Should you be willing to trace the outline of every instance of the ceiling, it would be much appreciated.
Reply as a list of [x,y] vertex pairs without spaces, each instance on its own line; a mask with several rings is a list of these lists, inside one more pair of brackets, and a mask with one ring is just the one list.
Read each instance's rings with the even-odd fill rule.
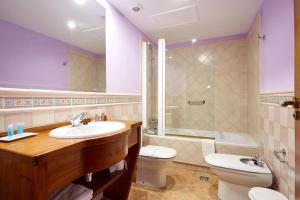
[[[74,0],[0,0],[0,19],[19,25],[23,27],[73,45],[97,54],[101,54],[105,53],[105,9],[98,4],[95,0],[86,0],[86,3],[82,5],[76,4]],[[69,20],[74,20],[77,26],[72,30],[68,28],[67,24]]]
[[[225,36],[243,33],[247,32],[255,16],[262,4],[263,0],[107,0],[122,13],[134,24],[148,36],[154,40],[161,38],[165,38],[168,43],[172,43],[189,40],[193,38],[202,39]],[[137,4],[139,4],[144,8],[139,12],[133,12],[132,7]]]

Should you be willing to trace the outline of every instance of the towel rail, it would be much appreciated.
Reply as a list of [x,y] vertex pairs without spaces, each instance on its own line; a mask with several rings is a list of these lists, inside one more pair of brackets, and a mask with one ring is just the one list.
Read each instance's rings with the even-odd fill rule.
[[284,148],[280,150],[276,150],[273,152],[275,157],[281,162],[287,164],[288,164],[288,161],[286,159],[286,155],[287,153],[285,149]]
[[190,101],[190,99],[187,103],[190,105],[203,105],[207,102],[205,100],[197,101]]

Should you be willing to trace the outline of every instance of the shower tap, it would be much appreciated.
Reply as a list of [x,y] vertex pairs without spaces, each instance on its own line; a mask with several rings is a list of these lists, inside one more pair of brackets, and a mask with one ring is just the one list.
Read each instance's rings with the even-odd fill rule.
[[150,126],[150,130],[151,130],[155,133],[153,134],[157,134],[158,130],[158,119],[153,118],[151,119],[150,120],[150,124],[149,122]]

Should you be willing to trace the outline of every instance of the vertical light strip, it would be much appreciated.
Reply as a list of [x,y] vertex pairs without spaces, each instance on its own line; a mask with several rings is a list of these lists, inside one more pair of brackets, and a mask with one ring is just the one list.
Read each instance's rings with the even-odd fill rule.
[[162,136],[165,135],[165,39],[159,39],[158,42],[158,135]]
[[147,59],[148,61],[147,54],[147,48],[148,46],[146,42],[143,42],[142,45],[142,120],[143,126],[142,130],[147,130],[148,121],[147,102],[148,91],[147,90],[147,79],[148,81],[147,74]]

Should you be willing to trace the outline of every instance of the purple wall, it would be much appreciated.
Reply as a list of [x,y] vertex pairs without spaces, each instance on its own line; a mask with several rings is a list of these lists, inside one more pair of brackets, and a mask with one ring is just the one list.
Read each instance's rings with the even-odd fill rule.
[[294,91],[294,9],[293,0],[265,0],[261,9],[262,15],[262,33],[266,35],[266,39],[262,43],[262,55],[261,84],[261,92],[275,92]]
[[147,37],[126,18],[120,14],[117,10],[106,1],[104,0],[98,0],[98,2],[106,8],[106,56],[107,54],[106,61],[107,65],[106,74],[106,82],[107,92],[128,93],[141,94],[141,43],[142,39],[147,40]]
[[7,22],[0,20],[0,87],[26,88],[45,89],[55,89],[68,90],[69,78],[69,71],[68,66],[63,66],[63,63],[68,61],[68,53],[71,48],[87,54],[96,56],[96,55],[79,48],[46,36]]
[[[67,52],[71,46],[61,42],[10,24],[0,21],[0,66],[1,70],[0,77],[0,86],[19,87],[27,87],[61,89],[67,89],[68,81],[68,68],[62,65],[63,61],[67,61]],[[294,31],[293,0],[265,0],[262,9],[262,31],[266,35],[266,39],[262,45],[262,55],[261,88],[262,92],[269,92],[292,91],[294,83]],[[106,29],[107,51],[106,56],[107,68],[106,72],[107,84],[107,92],[128,93],[133,93],[140,94],[141,90],[141,40],[147,37],[115,9],[104,0],[98,0],[106,9],[107,26]]]
[[[67,54],[70,47],[66,44],[14,25],[0,21],[0,54],[0,65],[1,69],[0,78],[0,86],[9,87],[56,89],[68,89],[68,67],[61,64],[68,59]],[[149,40],[146,36],[123,16],[112,6],[105,0],[98,0],[98,2],[106,8],[106,82],[107,92],[141,94],[141,40]]]
[[68,89],[68,69],[66,66],[62,66],[62,62],[67,61],[67,55],[68,45],[58,41],[7,22],[0,20],[0,86],[3,87],[37,88],[42,89]]
[[246,38],[248,33],[241,33],[243,34],[232,35],[219,37],[204,39],[199,39],[194,43],[191,42],[191,40],[187,41],[180,42],[176,43],[168,44],[166,46],[168,49],[181,48],[193,46],[203,45],[215,43],[227,41],[232,40],[244,39]]

